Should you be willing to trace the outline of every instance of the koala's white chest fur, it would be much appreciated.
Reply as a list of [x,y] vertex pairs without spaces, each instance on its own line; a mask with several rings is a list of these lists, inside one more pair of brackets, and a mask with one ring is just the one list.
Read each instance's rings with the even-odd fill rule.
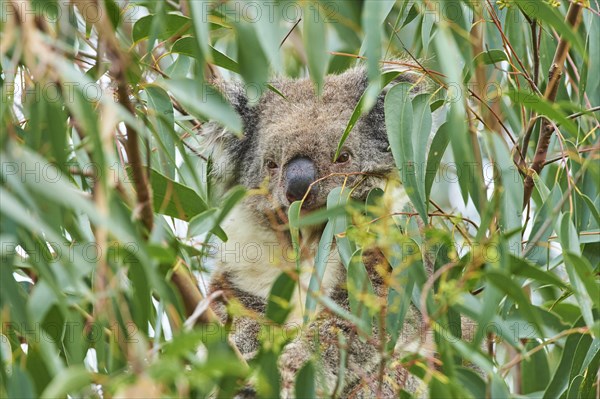
[[[297,269],[293,250],[290,243],[281,240],[276,231],[270,228],[257,224],[254,213],[243,203],[234,208],[223,225],[229,237],[228,242],[222,244],[218,256],[218,272],[227,274],[230,281],[236,288],[247,292],[260,298],[267,299],[275,281],[283,271],[291,271]],[[294,310],[287,322],[301,320],[303,303],[306,298],[306,293],[314,266],[314,260],[319,240],[315,242],[302,243],[303,253],[300,264],[300,293],[294,293],[292,300]],[[326,294],[339,282],[341,265],[337,249],[333,248],[327,262],[326,270],[320,285],[321,291]]]

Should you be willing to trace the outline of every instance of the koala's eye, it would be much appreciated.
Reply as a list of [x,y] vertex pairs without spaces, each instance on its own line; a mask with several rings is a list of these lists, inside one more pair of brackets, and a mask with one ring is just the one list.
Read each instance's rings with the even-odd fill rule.
[[347,152],[342,152],[338,157],[335,162],[338,164],[342,164],[348,162],[350,159],[350,154]]
[[266,163],[267,168],[271,170],[278,168],[278,166],[274,161],[270,160],[269,159]]

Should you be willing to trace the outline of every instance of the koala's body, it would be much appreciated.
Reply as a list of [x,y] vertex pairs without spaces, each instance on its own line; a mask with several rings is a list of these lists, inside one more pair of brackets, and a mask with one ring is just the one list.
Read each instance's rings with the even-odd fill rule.
[[[271,83],[283,96],[273,91],[266,91],[255,105],[250,105],[240,84],[222,83],[223,92],[243,119],[244,135],[240,139],[211,121],[203,132],[212,144],[217,177],[225,187],[244,185],[250,194],[232,211],[223,226],[230,240],[222,245],[210,286],[211,291],[222,290],[227,301],[241,304],[244,312],[233,315],[233,341],[245,357],[252,358],[259,348],[258,337],[272,285],[284,270],[293,274],[296,269],[289,232],[286,228],[287,211],[292,201],[303,200],[302,211],[308,212],[325,206],[328,193],[334,188],[344,185],[353,188],[352,197],[362,201],[373,188],[386,188],[387,200],[395,211],[402,210],[409,200],[394,175],[395,167],[386,132],[384,112],[384,94],[380,95],[373,109],[359,119],[345,142],[338,158],[334,159],[339,140],[368,82],[365,67],[356,67],[338,75],[326,76],[321,97],[315,94],[313,83],[308,79],[278,79]],[[385,394],[397,396],[398,389],[416,390],[416,381],[401,366],[388,372],[386,387],[379,386],[368,379],[379,372],[378,342],[359,338],[352,324],[325,309],[318,309],[316,318],[306,326],[306,331],[286,346],[279,362],[282,396],[293,396],[295,376],[302,365],[316,352],[320,353],[320,394],[329,396],[336,392],[342,396]],[[295,306],[287,321],[296,325],[302,324],[302,307],[323,226],[301,229],[300,257],[301,273],[297,277],[301,295],[293,295]],[[345,269],[334,247],[320,285],[320,291],[331,298],[342,308],[349,309]],[[372,251],[364,255],[364,263],[378,296],[384,297],[388,294],[381,273],[389,268],[380,252]],[[421,335],[420,318],[415,308],[411,306],[403,332],[404,344],[413,337],[418,340]],[[343,382],[337,374],[340,366],[339,333],[345,336],[347,359]],[[406,71],[397,79],[414,83],[416,93],[424,86],[421,74]],[[212,307],[224,321],[228,316],[224,302],[215,302]]]

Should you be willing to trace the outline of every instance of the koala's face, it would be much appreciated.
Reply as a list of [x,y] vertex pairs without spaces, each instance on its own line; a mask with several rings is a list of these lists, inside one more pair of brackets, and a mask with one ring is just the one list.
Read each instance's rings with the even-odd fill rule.
[[363,199],[371,188],[383,186],[386,177],[393,169],[393,159],[390,151],[384,121],[383,94],[368,114],[361,117],[347,138],[338,157],[334,159],[338,144],[356,105],[367,86],[367,79],[363,68],[354,68],[340,75],[326,76],[322,97],[316,97],[312,83],[309,79],[295,80],[278,80],[271,83],[284,97],[271,91],[265,92],[256,105],[249,106],[240,87],[226,87],[226,93],[241,116],[244,123],[244,137],[240,139],[220,130],[220,155],[216,155],[216,163],[230,172],[225,179],[230,184],[241,184],[249,189],[266,188],[246,200],[257,212],[266,213],[281,210],[285,212],[293,201],[304,199],[303,210],[311,210],[324,206],[329,192],[345,183],[347,187],[354,187],[353,197]]

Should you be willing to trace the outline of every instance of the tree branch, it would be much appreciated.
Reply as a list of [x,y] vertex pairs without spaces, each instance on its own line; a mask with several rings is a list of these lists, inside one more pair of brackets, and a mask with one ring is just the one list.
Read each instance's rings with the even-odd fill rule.
[[[530,201],[534,185],[533,174],[535,173],[539,175],[545,163],[549,145],[554,129],[548,118],[544,118],[541,125],[539,137],[533,162],[525,177],[524,186],[523,208],[525,208]],[[568,52],[570,44],[563,36],[558,44],[549,73],[549,79],[548,84],[544,93],[544,99],[553,102],[556,98],[558,87],[563,71],[564,65]],[[566,18],[566,23],[575,30],[581,21],[582,5],[576,2],[572,2],[569,7]],[[530,121],[530,127],[536,121]],[[526,151],[525,147],[522,151]]]
[[[146,171],[141,156],[138,133],[135,127],[125,122],[127,139],[125,145],[125,150],[127,154],[127,160],[131,168],[133,181],[135,189],[140,218],[146,229],[145,237],[149,235],[153,227],[154,215],[152,201],[151,189]],[[197,305],[203,298],[194,278],[183,268],[176,264],[171,279],[177,288],[184,302],[187,316],[191,315]],[[113,61],[111,70],[117,82],[117,92],[119,103],[135,118],[135,108],[130,99],[126,75],[126,57],[116,45],[108,51]],[[201,323],[217,320],[212,311],[208,311],[197,320]]]

